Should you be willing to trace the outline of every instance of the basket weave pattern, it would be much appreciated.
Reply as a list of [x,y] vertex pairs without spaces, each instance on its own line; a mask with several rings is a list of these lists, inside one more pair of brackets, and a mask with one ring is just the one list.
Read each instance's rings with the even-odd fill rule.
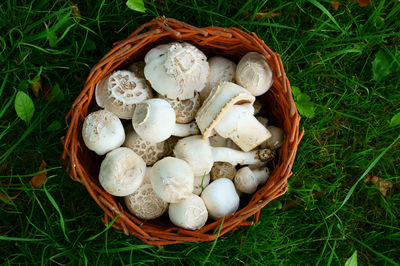
[[[104,211],[103,222],[107,225],[118,215],[112,226],[128,234],[134,235],[146,243],[159,246],[184,242],[211,241],[217,237],[217,230],[221,227],[220,236],[241,226],[248,226],[258,222],[261,209],[272,200],[287,192],[287,180],[292,174],[291,170],[298,145],[305,131],[299,129],[300,118],[294,103],[289,82],[287,78],[279,55],[271,51],[269,47],[253,33],[248,34],[236,28],[228,28],[214,27],[198,28],[170,18],[157,18],[143,25],[135,31],[125,40],[115,43],[113,47],[92,69],[81,92],[74,103],[66,118],[69,123],[69,129],[63,141],[64,145],[63,159],[66,163],[68,171],[72,179],[83,184],[91,196]],[[121,199],[113,196],[104,191],[98,181],[98,172],[102,158],[86,148],[81,137],[83,121],[90,111],[90,107],[94,105],[95,84],[115,69],[123,69],[135,61],[142,60],[147,51],[159,44],[174,41],[179,40],[190,42],[208,55],[220,55],[238,61],[246,52],[255,51],[264,55],[272,69],[274,82],[270,90],[260,98],[262,105],[262,112],[267,112],[269,116],[275,118],[278,125],[284,130],[286,137],[273,163],[273,170],[267,182],[254,193],[249,201],[236,212],[226,217],[222,224],[222,219],[210,222],[200,229],[195,231],[187,230],[175,226],[165,218],[148,221],[143,221],[131,215],[123,205]]]

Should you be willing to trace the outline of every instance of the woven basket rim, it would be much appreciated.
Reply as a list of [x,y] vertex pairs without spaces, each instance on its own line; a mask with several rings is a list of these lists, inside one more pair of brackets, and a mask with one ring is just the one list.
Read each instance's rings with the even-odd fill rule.
[[[144,24],[137,29],[123,41],[116,42],[113,47],[92,69],[87,78],[83,89],[74,102],[66,118],[69,127],[66,135],[63,139],[64,150],[62,156],[70,176],[75,181],[82,183],[95,201],[104,211],[103,222],[107,225],[114,220],[112,226],[128,234],[136,236],[145,243],[159,246],[184,242],[213,241],[219,235],[216,229],[221,228],[219,237],[241,226],[247,226],[258,223],[261,209],[272,200],[284,194],[287,190],[287,180],[292,174],[291,170],[299,143],[304,133],[304,129],[299,130],[300,117],[294,103],[289,82],[287,78],[279,55],[275,53],[254,33],[246,33],[239,29],[235,28],[210,27],[198,28],[171,18],[160,17]],[[279,159],[271,173],[270,179],[252,195],[249,202],[235,213],[213,222],[206,224],[203,228],[193,231],[171,226],[164,226],[147,221],[143,221],[130,214],[122,205],[119,200],[105,192],[96,182],[97,177],[92,177],[82,161],[81,153],[85,152],[85,148],[80,139],[80,130],[84,119],[88,113],[89,107],[93,99],[95,84],[105,76],[125,63],[130,61],[150,45],[156,44],[165,39],[188,41],[201,48],[230,53],[256,51],[265,56],[273,71],[274,84],[268,95],[276,100],[271,104],[277,104],[276,109],[285,117],[282,122],[286,137],[279,151]]]

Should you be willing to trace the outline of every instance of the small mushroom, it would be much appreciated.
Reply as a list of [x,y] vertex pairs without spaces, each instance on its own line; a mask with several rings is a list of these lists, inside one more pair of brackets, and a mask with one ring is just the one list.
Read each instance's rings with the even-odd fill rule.
[[267,181],[270,174],[269,168],[265,167],[258,169],[254,169],[252,170],[248,167],[243,167],[237,171],[237,173],[234,179],[235,186],[238,191],[248,194],[253,194],[256,190],[258,185],[263,184]]
[[235,187],[232,181],[225,178],[221,178],[214,181],[205,188],[201,195],[207,209],[210,218],[216,220],[233,213],[238,209],[240,200],[238,195],[236,192]]
[[154,99],[150,99],[138,104],[135,109],[132,120],[133,127],[140,137],[152,143],[158,143],[168,139],[171,135],[180,136],[186,136],[200,133],[195,122],[188,124],[175,124],[175,113],[172,107],[166,100],[156,98]]
[[196,92],[194,97],[186,100],[171,99],[161,96],[159,97],[164,99],[170,103],[175,112],[176,118],[176,123],[183,124],[189,123],[189,122],[193,121],[201,104],[200,101],[199,93]]
[[143,61],[139,61],[135,62],[127,68],[136,75],[141,78],[145,78],[144,73],[145,62]]
[[161,216],[168,208],[168,203],[162,200],[155,192],[151,184],[150,175],[151,167],[147,167],[146,170],[143,182],[139,188],[133,193],[129,195],[124,197],[124,201],[129,211],[136,216],[142,219],[148,220],[157,218]]
[[270,138],[265,142],[260,145],[263,148],[268,148],[274,150],[275,150],[281,147],[282,144],[285,137],[284,133],[282,129],[274,126],[268,126],[267,128],[271,134],[271,138]]
[[221,118],[223,113],[232,106],[236,104],[244,104],[248,103],[251,104],[255,101],[255,97],[252,95],[245,89],[231,82],[221,82],[218,86],[213,88],[208,97],[204,102],[198,111],[195,118],[198,126],[202,134],[204,140],[209,137],[212,136],[214,128],[219,122]]
[[204,88],[200,93],[200,97],[202,102],[207,98],[210,93],[211,89],[217,86],[220,82],[226,81],[233,82],[235,77],[236,64],[232,61],[223,57],[217,56],[209,58],[208,62],[209,64],[209,73],[207,81]]
[[121,146],[125,139],[124,129],[120,120],[117,116],[110,112],[105,110],[101,110],[91,113],[85,118],[82,129],[82,135],[85,145],[91,150],[95,152],[99,155],[103,155],[112,150]]
[[165,157],[154,164],[151,170],[150,176],[152,185],[154,190],[160,198],[167,202],[172,203],[176,203],[185,199],[191,195],[193,191],[194,177],[192,170],[188,164],[183,160],[172,157]]
[[166,97],[172,99],[186,100],[194,97],[195,91],[199,92],[204,88],[209,71],[209,67],[206,56],[197,47],[185,42],[181,43],[177,42],[160,45],[150,50],[146,55],[144,60],[146,64],[144,69],[144,73],[146,78],[157,92]]
[[169,209],[168,214],[169,212],[169,217],[172,223],[177,226],[185,229],[194,230],[202,228],[205,224],[208,218],[208,214],[207,209],[202,199],[198,195],[192,194],[182,201],[177,203],[171,203]]
[[95,94],[96,101],[98,105],[115,114],[120,118],[125,119],[131,119],[135,108],[136,104],[152,97],[152,91],[149,83],[144,78],[140,77],[132,72],[125,70],[117,71],[106,77],[96,85]]
[[201,193],[204,189],[210,182],[210,174],[206,174],[208,175],[199,176],[195,176],[194,179],[194,185],[193,194],[200,195]]
[[273,81],[272,75],[272,71],[266,60],[264,56],[256,52],[250,52],[243,56],[239,62],[236,69],[236,79],[237,83],[245,88],[249,91],[255,96],[259,96],[267,92],[272,85]]
[[244,104],[242,105],[235,105],[231,106],[223,111],[220,116],[219,122],[214,127],[215,131],[220,135],[225,138],[229,138],[236,144],[244,151],[246,152],[251,150],[265,141],[271,137],[270,133],[253,115],[254,110],[252,104]]
[[232,165],[232,164],[225,162],[214,162],[213,166],[210,172],[211,178],[212,182],[213,181],[220,178],[226,178],[230,180],[233,180],[237,172],[235,166]]
[[224,147],[210,147],[208,140],[204,141],[199,135],[187,137],[179,140],[175,146],[174,151],[175,156],[186,161],[190,166],[193,171],[194,176],[201,176],[210,172],[214,162],[228,162],[233,165],[242,164],[240,165],[249,164],[254,164],[263,161],[268,161],[274,158],[274,152],[268,149],[256,150],[249,152],[243,152]]
[[129,148],[124,147],[120,147],[108,153],[102,162],[100,167],[99,178],[100,183],[104,189],[106,191],[112,195],[121,197],[131,194],[137,190],[142,183],[145,175],[146,165],[142,158]]
[[126,137],[123,146],[131,148],[137,154],[145,161],[146,165],[150,165],[154,164],[157,160],[161,159],[165,154],[165,142],[153,143],[143,139],[135,132],[131,126],[126,129]]

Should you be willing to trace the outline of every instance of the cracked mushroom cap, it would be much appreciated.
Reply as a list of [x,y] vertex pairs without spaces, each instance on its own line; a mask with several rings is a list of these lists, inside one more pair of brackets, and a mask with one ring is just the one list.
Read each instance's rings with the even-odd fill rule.
[[106,191],[112,195],[121,197],[131,194],[139,188],[143,181],[145,173],[146,165],[142,158],[129,148],[121,147],[108,153],[102,162],[100,167],[99,178],[100,183],[104,189]]
[[168,203],[162,200],[155,192],[151,184],[150,177],[150,173],[151,167],[147,167],[142,185],[133,193],[129,195],[124,197],[125,204],[130,212],[136,216],[143,219],[148,220],[157,218],[161,216],[168,208]]
[[126,137],[123,146],[130,148],[136,153],[145,161],[146,165],[151,165],[155,163],[155,162],[163,157],[165,153],[165,147],[164,142],[154,143],[148,141],[141,138],[130,126],[126,131]]
[[164,97],[160,94],[159,97],[169,102],[174,110],[175,111],[176,119],[176,123],[185,124],[190,122],[194,119],[201,104],[200,100],[199,93],[196,92],[194,97],[186,100],[171,99]]
[[160,45],[150,50],[145,57],[145,64],[144,72],[146,79],[150,82],[152,87],[160,94],[168,98],[173,99],[186,100],[194,97],[195,91],[199,92],[204,88],[209,71],[209,67],[206,56],[197,47],[185,42],[181,43],[177,42]]
[[95,152],[99,155],[103,155],[112,150],[121,146],[125,139],[125,133],[122,124],[120,120],[117,116],[110,112],[106,110],[100,110],[95,112],[91,113],[85,118],[82,129],[82,137],[86,146],[91,150]]
[[272,71],[266,60],[264,56],[259,53],[255,52],[250,52],[245,55],[242,58],[239,62],[236,69],[236,79],[237,83],[245,88],[249,91],[255,96],[259,96],[267,92],[272,85],[273,84]]
[[125,119],[132,119],[133,114],[136,104],[153,97],[152,92],[149,82],[130,71],[124,70],[112,72],[112,74],[107,76],[96,85],[95,94],[96,101],[98,105],[115,114],[120,118]]
[[234,62],[226,58],[219,56],[216,56],[209,58],[208,62],[210,68],[208,78],[206,84],[204,88],[200,93],[200,97],[202,102],[207,98],[212,88],[216,87],[220,83],[224,81],[228,81],[233,82],[235,77],[236,65]]

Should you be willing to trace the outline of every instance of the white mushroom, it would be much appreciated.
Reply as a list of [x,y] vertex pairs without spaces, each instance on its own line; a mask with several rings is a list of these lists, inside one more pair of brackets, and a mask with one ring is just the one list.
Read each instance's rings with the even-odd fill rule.
[[214,162],[213,166],[210,172],[211,180],[213,181],[220,178],[226,178],[230,180],[233,180],[237,172],[235,166],[232,165],[232,164],[225,162]]
[[208,59],[209,67],[210,67],[209,72],[208,78],[204,88],[200,93],[200,97],[202,102],[207,98],[212,88],[216,87],[220,82],[226,81],[233,82],[235,77],[236,64],[232,61],[223,57],[215,56]]
[[255,97],[249,92],[245,89],[231,82],[224,82],[213,88],[208,97],[204,102],[200,108],[195,118],[198,126],[202,134],[204,140],[212,135],[214,128],[219,122],[223,113],[232,106],[236,104],[244,104],[248,103],[252,104],[255,100]]
[[124,197],[124,201],[129,211],[136,216],[143,219],[148,220],[157,218],[161,216],[168,208],[168,203],[162,200],[155,192],[151,184],[150,177],[150,173],[151,167],[147,167],[142,185],[133,193],[129,195]]
[[146,64],[144,69],[144,73],[146,78],[157,92],[166,97],[172,99],[186,100],[194,97],[195,91],[200,92],[204,87],[208,75],[209,69],[206,56],[196,47],[188,43],[173,42],[173,43],[160,45],[150,50],[146,55],[144,60]]
[[189,123],[189,122],[193,121],[201,104],[200,101],[199,93],[196,92],[194,97],[186,100],[171,99],[161,96],[158,96],[164,99],[170,103],[175,112],[176,118],[176,123],[183,124]]
[[244,104],[242,105],[235,105],[231,106],[223,111],[220,116],[219,122],[214,127],[215,131],[220,135],[225,138],[229,138],[236,144],[244,151],[246,152],[251,150],[265,141],[271,137],[270,133],[253,115],[254,107],[250,104]]
[[194,185],[193,194],[200,195],[203,190],[210,182],[210,174],[206,174],[208,175],[199,176],[195,176],[194,179]]
[[267,92],[272,85],[273,81],[271,69],[266,60],[264,56],[256,52],[250,52],[243,56],[239,62],[236,69],[236,79],[237,83],[245,88],[249,91],[255,96],[259,96]]
[[120,118],[125,119],[131,119],[135,108],[136,104],[152,97],[152,91],[149,83],[142,77],[140,77],[132,72],[125,70],[117,71],[106,77],[96,85],[95,95],[96,101],[98,105],[115,114]]
[[146,166],[146,165],[142,158],[129,148],[121,147],[108,153],[102,162],[100,167],[99,178],[100,183],[104,189],[106,191],[112,195],[121,197],[129,195],[136,191],[143,182]]
[[271,160],[274,156],[274,152],[268,149],[256,150],[249,152],[244,152],[222,147],[211,147],[208,142],[208,140],[204,141],[199,134],[181,139],[175,144],[174,153],[176,157],[184,160],[189,164],[193,171],[194,176],[201,176],[210,172],[214,162],[220,161],[223,162],[228,162],[233,165],[242,164],[240,165],[249,164],[254,164],[263,161]]
[[269,168],[265,167],[258,169],[254,169],[252,170],[248,167],[243,167],[237,171],[237,173],[234,179],[235,186],[237,190],[247,194],[251,194],[255,192],[257,188],[258,185],[263,184],[267,181],[270,174]]
[[121,146],[125,139],[124,129],[120,120],[117,116],[110,112],[105,110],[100,110],[95,112],[91,113],[85,118],[82,129],[82,135],[85,145],[91,150],[95,152],[99,155],[103,155],[108,152],[112,150]]
[[154,190],[160,198],[167,202],[172,203],[176,203],[183,200],[191,195],[193,191],[194,177],[192,170],[188,164],[183,160],[171,157],[165,157],[153,165],[150,175],[151,177],[151,182]]
[[275,150],[281,147],[282,144],[285,137],[284,133],[282,129],[274,126],[269,126],[266,128],[270,131],[271,135],[271,138],[270,138],[265,142],[260,145],[261,147]]
[[133,127],[140,137],[150,142],[155,143],[161,142],[167,139],[172,135],[179,136],[186,136],[199,133],[197,126],[194,122],[189,124],[175,124],[175,113],[172,107],[166,100],[156,98],[154,99],[150,99],[136,105],[132,120]]
[[150,165],[154,164],[157,160],[161,159],[165,154],[165,142],[153,143],[143,139],[133,130],[132,126],[128,126],[126,129],[126,137],[123,146],[131,148],[137,154],[145,161],[146,165]]
[[196,195],[192,194],[184,200],[178,203],[171,203],[169,209],[169,217],[172,223],[179,227],[181,227],[185,229],[194,230],[202,228],[205,224],[208,218],[208,214],[207,209],[202,199]]
[[239,197],[236,192],[235,187],[232,181],[225,178],[221,178],[214,181],[205,188],[201,195],[201,199],[202,198],[207,208],[208,212],[210,218],[216,220],[233,213],[238,209],[239,205]]

